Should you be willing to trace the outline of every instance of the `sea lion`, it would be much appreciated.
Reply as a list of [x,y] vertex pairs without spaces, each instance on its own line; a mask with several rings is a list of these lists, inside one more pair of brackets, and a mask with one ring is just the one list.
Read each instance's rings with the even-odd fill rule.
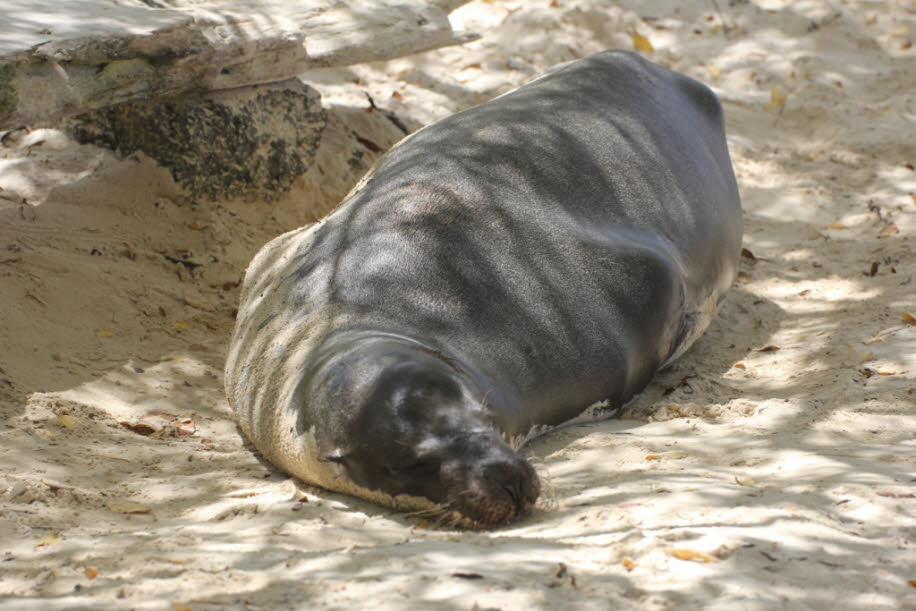
[[478,526],[503,524],[529,513],[539,494],[538,476],[514,448],[531,434],[582,416],[608,416],[643,389],[658,369],[684,352],[704,330],[735,276],[743,231],[739,196],[727,149],[720,103],[708,87],[628,52],[608,51],[569,63],[509,93],[419,130],[394,147],[327,219],[275,238],[255,258],[248,269],[226,368],[226,390],[245,434],[270,462],[305,481],[401,508],[438,507]]

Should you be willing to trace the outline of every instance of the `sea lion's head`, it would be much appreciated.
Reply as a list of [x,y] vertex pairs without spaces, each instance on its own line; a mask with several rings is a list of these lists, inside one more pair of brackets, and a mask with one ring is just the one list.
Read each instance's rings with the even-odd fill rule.
[[368,342],[326,361],[317,384],[312,385],[312,398],[322,406],[315,430],[320,460],[334,464],[337,473],[361,487],[395,496],[403,494],[425,497],[448,512],[456,512],[478,525],[506,524],[530,512],[540,492],[539,480],[533,468],[503,440],[492,411],[480,389],[465,376],[454,361],[437,352],[396,341]]

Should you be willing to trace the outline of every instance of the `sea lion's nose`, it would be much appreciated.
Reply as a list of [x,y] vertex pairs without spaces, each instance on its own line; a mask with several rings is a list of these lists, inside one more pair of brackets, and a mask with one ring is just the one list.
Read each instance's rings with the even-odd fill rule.
[[540,485],[538,476],[529,463],[520,456],[513,456],[511,460],[506,460],[490,464],[483,468],[483,479],[488,482],[488,488],[495,490],[502,490],[511,500],[513,509],[506,517],[506,522],[511,522],[527,515],[532,511],[540,493]]
[[463,436],[449,447],[448,459],[443,461],[439,475],[447,498],[446,505],[480,525],[502,525],[510,523],[532,511],[540,491],[538,475],[525,458],[516,453],[494,433]]

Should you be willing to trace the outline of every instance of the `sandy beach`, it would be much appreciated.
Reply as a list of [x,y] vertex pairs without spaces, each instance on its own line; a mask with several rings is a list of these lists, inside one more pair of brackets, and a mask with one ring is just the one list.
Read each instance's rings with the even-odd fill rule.
[[[17,130],[4,136],[0,156],[0,609],[559,609],[888,609],[916,609],[916,49],[916,5],[906,0],[722,0],[714,1],[475,0],[452,13],[454,27],[482,34],[476,42],[386,62],[305,74],[302,78],[321,91],[329,117],[315,165],[276,201],[204,201],[191,198],[151,159],[76,143],[58,129]],[[222,371],[242,276],[251,257],[272,237],[326,215],[402,132],[385,111],[411,130],[506,92],[556,64],[609,48],[627,48],[708,84],[721,98],[746,220],[740,278],[707,333],[616,419],[557,431],[524,447],[547,488],[534,514],[522,522],[490,531],[443,530],[415,517],[301,484],[261,460],[239,433],[223,391]],[[367,144],[359,155],[340,156],[354,139]]]

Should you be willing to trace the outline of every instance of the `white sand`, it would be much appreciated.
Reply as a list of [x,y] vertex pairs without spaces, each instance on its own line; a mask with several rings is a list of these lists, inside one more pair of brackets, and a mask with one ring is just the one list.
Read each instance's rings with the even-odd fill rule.
[[[903,312],[915,315],[916,139],[916,7],[909,1],[605,2],[598,0],[477,1],[454,14],[456,25],[485,35],[470,46],[314,77],[329,99],[355,108],[335,111],[320,163],[291,195],[275,203],[192,203],[151,162],[74,144],[52,129],[14,135],[0,151],[0,595],[2,609],[124,608],[169,609],[391,608],[396,609],[916,609],[916,325],[905,324]],[[541,508],[522,524],[490,532],[441,532],[367,503],[301,486],[261,462],[240,438],[222,391],[221,371],[242,269],[261,243],[333,207],[375,155],[348,163],[331,153],[349,129],[387,147],[398,132],[368,118],[360,88],[415,127],[503,92],[554,64],[610,47],[632,48],[634,30],[651,41],[653,60],[708,82],[723,100],[746,219],[745,247],[755,254],[707,335],[633,404],[627,418],[553,433],[527,449],[550,489]],[[167,261],[163,254],[203,264],[193,269]],[[146,437],[137,422],[158,432]]]

